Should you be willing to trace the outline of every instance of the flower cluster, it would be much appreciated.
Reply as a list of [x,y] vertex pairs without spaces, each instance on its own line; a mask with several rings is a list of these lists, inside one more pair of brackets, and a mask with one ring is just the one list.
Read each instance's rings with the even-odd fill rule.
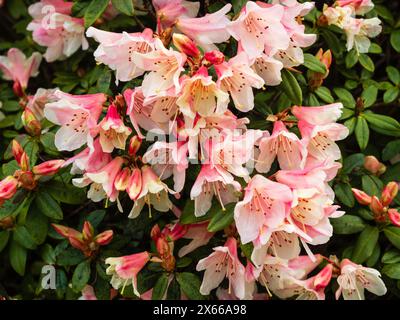
[[327,25],[335,25],[344,31],[347,37],[347,50],[350,51],[353,47],[359,53],[367,53],[371,44],[369,38],[375,37],[382,32],[381,21],[377,17],[365,19],[357,17],[355,16],[363,15],[370,11],[375,6],[371,0],[340,0],[335,2],[335,6],[331,7],[325,5],[323,13],[323,19],[326,19]]
[[[335,202],[335,194],[331,183],[341,167],[341,152],[336,142],[347,138],[350,129],[337,122],[344,112],[342,102],[311,106],[292,105],[265,119],[266,126],[255,130],[248,115],[255,107],[254,91],[281,84],[283,73],[304,64],[304,50],[316,41],[318,35],[307,32],[302,20],[315,6],[310,2],[299,3],[295,0],[274,0],[270,3],[248,1],[233,18],[230,3],[215,12],[198,18],[199,2],[152,0],[158,29],[132,33],[117,33],[90,27],[85,31],[83,19],[72,17],[72,2],[42,0],[28,8],[33,20],[28,26],[35,42],[48,48],[44,56],[47,62],[68,58],[81,47],[88,49],[87,36],[99,43],[93,55],[97,63],[106,65],[115,72],[116,83],[129,82],[118,94],[95,93],[71,94],[57,89],[39,89],[35,95],[25,95],[29,76],[36,76],[41,56],[34,54],[28,60],[18,51],[12,49],[0,62],[5,78],[13,81],[24,108],[22,120],[26,130],[33,137],[41,135],[44,118],[57,127],[54,144],[59,152],[64,152],[69,159],[46,161],[31,168],[27,154],[15,139],[12,152],[20,169],[0,182],[0,204],[14,196],[18,188],[33,190],[42,176],[55,174],[60,168],[67,168],[74,177],[71,182],[78,188],[87,188],[87,198],[94,202],[112,203],[130,219],[150,219],[157,214],[172,212],[174,217],[171,223],[153,225],[150,234],[152,249],[124,256],[105,258],[113,289],[124,291],[126,286],[132,285],[134,294],[144,299],[154,295],[153,289],[140,293],[137,281],[138,274],[149,263],[156,264],[168,274],[167,286],[172,282],[177,260],[210,242],[216,232],[223,232],[223,241],[196,264],[196,271],[205,271],[199,292],[205,296],[215,289],[218,299],[268,299],[273,295],[280,298],[325,299],[325,289],[333,278],[337,279],[336,299],[364,299],[364,289],[378,295],[386,294],[386,289],[378,271],[335,256],[327,257],[313,253],[313,246],[328,243],[333,233],[332,220],[345,214]],[[359,53],[368,52],[369,38],[381,32],[380,20],[355,18],[373,8],[372,1],[343,1],[324,9],[323,16],[329,25],[335,25],[346,31],[348,51],[354,47]],[[54,223],[54,229],[87,257],[94,257],[100,248],[112,242],[113,230],[108,230],[96,235],[90,222],[84,221],[82,232]],[[397,193],[398,185],[394,182],[387,185],[380,199],[353,188],[354,195],[361,204],[369,205],[377,220],[400,226],[400,213],[388,207]],[[332,59],[331,51],[320,50],[314,58],[326,71],[309,73],[310,88],[319,88],[328,75]],[[190,223],[182,222],[181,193],[190,193]],[[207,216],[220,211],[228,223],[214,231]],[[232,57],[224,54],[222,47],[233,38],[237,45]],[[82,299],[96,299],[92,287],[85,286]],[[365,165],[376,174],[384,170],[369,161]],[[175,251],[177,241],[190,238],[189,243]],[[195,175],[193,184],[188,182],[188,175]]]

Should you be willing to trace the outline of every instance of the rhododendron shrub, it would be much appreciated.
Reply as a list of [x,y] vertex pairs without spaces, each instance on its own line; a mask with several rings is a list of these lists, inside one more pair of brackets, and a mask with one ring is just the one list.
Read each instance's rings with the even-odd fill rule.
[[[317,2],[290,0],[250,1],[225,1],[97,0],[75,1],[52,0],[30,1],[1,1],[0,92],[0,156],[0,299],[63,299],[98,300],[121,299],[218,299],[222,300],[323,299],[391,299],[400,297],[400,200],[399,196],[400,166],[400,76],[398,54],[400,50],[399,5],[396,1],[346,0]],[[46,269],[53,273],[53,282],[47,284]]]

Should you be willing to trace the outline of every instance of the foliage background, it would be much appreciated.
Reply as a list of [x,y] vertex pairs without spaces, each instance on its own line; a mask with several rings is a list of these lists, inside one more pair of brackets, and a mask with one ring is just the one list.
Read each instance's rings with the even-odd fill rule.
[[[366,17],[378,16],[382,20],[383,33],[375,38],[368,54],[357,55],[354,50],[346,53],[344,35],[335,27],[318,27],[317,21],[323,2],[317,2],[317,8],[304,19],[309,31],[319,35],[317,42],[307,50],[306,64],[298,68],[302,73],[285,71],[283,84],[257,93],[255,110],[247,114],[253,128],[271,129],[271,123],[265,120],[268,114],[274,114],[294,104],[315,106],[340,101],[346,106],[341,120],[350,130],[350,136],[339,144],[343,155],[343,167],[333,183],[337,201],[347,213],[344,217],[333,221],[335,233],[330,242],[313,250],[327,255],[334,254],[379,269],[390,292],[381,299],[391,299],[400,297],[400,228],[375,223],[368,208],[357,205],[350,188],[358,188],[377,196],[388,181],[400,181],[400,162],[393,161],[400,153],[400,73],[400,1],[376,0],[374,9]],[[70,172],[66,169],[41,184],[34,192],[21,191],[0,209],[0,296],[27,299],[77,299],[86,283],[92,284],[99,299],[109,299],[109,278],[105,274],[104,258],[155,249],[150,247],[150,229],[156,223],[163,225],[173,218],[172,214],[154,214],[151,219],[146,215],[131,221],[112,204],[106,209],[103,203],[95,204],[87,199],[85,190],[72,187]],[[77,94],[101,92],[114,95],[140,84],[140,79],[115,86],[113,73],[105,66],[95,64],[92,53],[97,46],[91,39],[88,51],[79,50],[66,61],[51,63],[42,62],[39,76],[30,80],[29,93],[34,94],[37,88],[58,88],[66,92]],[[13,172],[17,166],[10,153],[10,143],[15,137],[29,153],[31,164],[54,158],[66,158],[72,154],[59,154],[54,145],[54,133],[57,128],[48,123],[42,124],[45,129],[40,137],[31,137],[25,131],[20,119],[22,110],[12,90],[12,83],[0,81],[0,100],[3,104],[2,111],[7,116],[0,123],[0,152],[1,162],[0,179]],[[13,0],[4,2],[0,11],[0,53],[4,54],[10,47],[19,47],[28,57],[33,51],[45,52],[35,43],[26,28],[31,19],[26,10],[33,1]],[[114,230],[114,238],[110,245],[102,248],[97,256],[88,260],[77,250],[73,248],[50,227],[51,221],[80,230],[84,220],[89,220],[98,232],[110,229]],[[200,281],[194,267],[199,259],[209,254],[211,248],[222,243],[222,238],[217,234],[206,247],[202,247],[177,262],[176,277],[168,288],[167,299],[179,298],[181,289],[190,298],[216,298],[201,296],[197,291]],[[94,24],[104,30],[133,32],[142,30],[142,25],[155,29],[155,20],[151,12],[136,10],[134,15],[121,14],[111,21],[93,19]],[[319,48],[332,50],[333,60],[329,76],[320,88],[311,88],[309,81],[310,72],[318,70],[311,55],[315,55]],[[151,264],[139,275],[139,291],[142,292],[163,281],[163,269]],[[57,268],[57,290],[43,290],[41,286],[41,267],[47,263]],[[371,174],[363,168],[365,155],[374,155],[387,166],[386,172],[379,177]],[[190,212],[189,188],[185,188],[176,206],[184,209],[183,222],[194,222]],[[201,1],[201,14],[218,10],[226,1]],[[75,1],[73,12],[75,16],[83,17],[92,1]],[[192,184],[196,176],[196,170],[189,170],[186,185]],[[245,1],[236,0],[232,2],[236,14]],[[234,41],[222,48],[228,54],[234,50]],[[123,207],[130,208],[131,200],[123,199]],[[122,295],[134,298],[129,287]],[[334,288],[327,290],[327,297],[333,299]],[[400,206],[400,196],[396,197],[394,207]],[[144,8],[150,8],[151,4],[144,0]],[[185,240],[180,240],[177,249],[185,244]],[[206,218],[216,214],[216,208]]]

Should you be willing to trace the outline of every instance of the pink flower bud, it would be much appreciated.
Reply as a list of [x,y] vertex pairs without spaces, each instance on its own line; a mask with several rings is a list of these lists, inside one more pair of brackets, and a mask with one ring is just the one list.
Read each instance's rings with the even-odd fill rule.
[[142,141],[142,139],[138,136],[136,135],[131,138],[129,143],[128,152],[130,156],[135,156],[141,145]]
[[102,246],[109,244],[112,240],[113,236],[113,231],[111,230],[107,230],[97,235],[94,240],[95,240],[96,243]]
[[372,156],[366,156],[364,162],[364,168],[370,172],[375,175],[379,175],[383,174],[386,170],[386,168],[376,157]]
[[181,238],[186,234],[187,230],[188,229],[186,225],[182,225],[178,223],[175,224],[175,225],[171,227],[171,228],[167,226],[163,229],[163,233],[167,238],[170,241],[175,241]]
[[200,52],[196,45],[191,39],[184,35],[175,33],[173,36],[173,43],[178,50],[183,53],[190,57],[197,58],[201,57],[200,56]]
[[315,277],[314,282],[315,290],[318,290],[323,289],[329,284],[332,277],[333,267],[331,264],[327,264]]
[[398,183],[393,181],[391,182],[389,182],[384,188],[382,192],[381,199],[383,206],[387,206],[390,205],[393,200],[397,195],[399,188]]
[[356,199],[360,204],[365,205],[369,205],[371,202],[371,196],[370,196],[364,192],[358,189],[354,188],[352,188],[352,191]]
[[15,159],[19,165],[20,165],[22,154],[23,156],[24,151],[22,147],[17,140],[14,139],[12,142],[12,152]]
[[389,209],[388,212],[388,216],[393,225],[400,227],[400,213],[395,209]]
[[72,237],[76,237],[81,235],[81,233],[72,228],[56,224],[53,223],[52,226],[58,234],[68,239],[68,238]]
[[29,159],[28,154],[27,156],[26,152],[23,152],[21,158],[20,157],[20,162],[19,164],[22,171],[28,171],[30,170]]
[[217,65],[221,64],[225,61],[225,57],[223,53],[217,50],[215,50],[205,53],[204,58],[204,60],[208,62],[211,65]]
[[24,112],[22,114],[21,119],[26,131],[31,135],[34,136],[39,136],[41,133],[41,125],[40,121],[37,120],[34,114],[29,108],[25,108]]
[[36,188],[37,184],[37,182],[34,175],[31,171],[27,171],[17,170],[16,172],[15,170],[14,176],[18,181],[19,182],[19,186],[23,188],[28,190],[32,190]]
[[131,175],[129,179],[128,185],[126,190],[129,196],[132,200],[136,200],[140,193],[142,189],[142,174],[140,169],[136,168],[134,168]]
[[374,214],[379,215],[383,213],[384,211],[384,207],[380,201],[376,196],[372,196],[371,199],[370,208]]
[[120,171],[117,176],[114,183],[115,188],[119,191],[124,191],[128,187],[129,179],[131,174],[131,170],[127,167],[126,167]]
[[7,177],[0,181],[0,199],[4,200],[12,198],[14,194],[15,194],[17,190],[18,182],[13,176],[7,176]]
[[83,227],[82,234],[83,240],[87,241],[92,239],[94,235],[94,229],[90,222],[89,221],[85,221]]
[[14,93],[17,97],[22,98],[24,95],[24,91],[20,83],[18,82],[20,81],[14,81],[13,87],[13,91]]
[[42,163],[33,167],[32,171],[35,175],[46,176],[53,175],[61,168],[65,161],[60,159],[58,160],[50,160]]

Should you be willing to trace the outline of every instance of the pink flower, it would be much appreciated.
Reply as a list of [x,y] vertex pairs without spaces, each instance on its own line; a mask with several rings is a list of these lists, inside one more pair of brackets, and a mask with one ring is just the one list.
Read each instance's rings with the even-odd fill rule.
[[121,168],[125,160],[120,157],[116,157],[104,167],[100,169],[96,172],[87,172],[85,175],[92,181],[102,186],[102,188],[111,201],[115,201],[118,195],[118,190],[116,190],[114,183],[117,176],[121,170]]
[[268,172],[270,169],[272,164],[276,157],[278,157],[278,161],[281,168],[287,170],[303,168],[306,157],[306,150],[304,145],[296,135],[288,131],[285,125],[282,121],[276,121],[274,124],[274,128],[271,136],[264,137],[260,140],[259,145],[260,153],[256,165],[257,172]]
[[108,108],[107,114],[99,124],[98,126],[100,134],[100,143],[104,152],[111,153],[115,148],[125,150],[126,141],[132,131],[130,128],[124,125],[123,121],[118,113],[117,107],[112,103]]
[[151,205],[158,211],[163,212],[168,212],[172,207],[172,203],[168,197],[168,193],[174,193],[174,191],[170,190],[166,184],[162,182],[158,176],[154,172],[150,166],[146,165],[141,168],[142,174],[142,184],[141,191],[134,203],[133,207],[129,215],[129,218],[136,218],[141,212],[145,204],[147,204],[149,209],[149,214],[151,217]]
[[137,289],[137,275],[150,259],[150,255],[147,251],[139,253],[120,257],[111,257],[106,259],[105,263],[111,265],[107,268],[106,272],[108,275],[112,275],[111,284],[114,289],[118,289],[122,287],[122,292],[126,285],[133,285],[133,290],[136,296],[140,297],[140,294]]
[[235,39],[239,41],[240,45],[247,54],[251,60],[260,56],[266,48],[271,48],[267,51],[274,53],[279,50],[285,50],[288,48],[290,39],[289,35],[281,21],[284,13],[284,7],[280,5],[273,5],[266,7],[261,7],[257,4],[255,2],[249,1],[240,13],[239,17],[228,26],[228,30]]
[[381,279],[378,271],[372,268],[368,268],[354,263],[347,259],[343,259],[340,265],[341,273],[337,279],[339,286],[338,290],[336,292],[336,299],[339,299],[340,295],[343,295],[344,300],[364,300],[364,289],[365,289],[376,295],[381,296],[386,294],[387,290],[385,284]]
[[238,201],[241,188],[240,184],[234,180],[232,176],[224,170],[218,170],[218,167],[213,167],[209,165],[202,165],[201,170],[192,187],[190,194],[191,199],[195,201],[195,209],[194,213],[196,217],[205,215],[212,206],[212,201],[215,196],[221,205],[222,209],[225,210],[224,205]]
[[145,97],[148,97],[159,94],[173,87],[175,88],[175,93],[178,93],[180,89],[180,84],[179,80],[181,72],[184,70],[183,66],[186,60],[186,55],[173,50],[172,48],[166,49],[160,39],[155,39],[155,50],[144,54],[136,52],[133,53],[133,58],[137,66],[146,71],[152,71],[145,75],[142,85],[142,90]]
[[157,141],[149,147],[147,151],[143,156],[143,162],[150,164],[157,175],[163,180],[168,178],[173,175],[174,187],[175,192],[179,192],[184,188],[186,170],[189,165],[187,157],[188,149],[187,143],[181,141],[173,142]]
[[217,114],[222,114],[227,108],[229,101],[229,95],[225,92],[218,88],[216,84],[208,74],[207,68],[203,67],[193,76],[185,79],[182,84],[182,92],[176,103],[179,107],[179,110],[186,116],[194,119],[197,113],[202,116],[209,116]]
[[335,103],[329,105],[318,107],[304,107],[294,106],[292,109],[292,113],[299,119],[298,126],[302,136],[308,144],[308,153],[315,158],[322,160],[328,159],[335,160],[340,159],[341,155],[340,150],[335,141],[344,139],[348,134],[348,128],[335,122],[340,117],[343,107],[341,103]]
[[252,87],[259,89],[264,85],[264,80],[251,69],[249,65],[249,60],[244,52],[242,52],[228,61],[215,66],[218,76],[218,84],[223,91],[229,92],[237,109],[243,112],[246,112],[254,108],[254,97]]
[[157,17],[163,28],[167,28],[173,26],[179,18],[192,18],[197,16],[200,6],[200,2],[193,2],[181,0],[153,0],[152,2],[155,9],[156,9]]
[[227,30],[230,21],[226,15],[231,9],[232,5],[228,3],[218,11],[211,14],[207,14],[203,17],[197,18],[180,17],[176,22],[176,27],[183,33],[194,40],[197,44],[205,50],[208,51],[216,49],[215,44],[224,42],[228,40],[230,36]]
[[100,44],[94,53],[94,56],[97,62],[103,63],[116,72],[116,81],[129,81],[143,74],[145,70],[138,66],[134,58],[134,52],[145,54],[153,50],[154,48],[154,44],[153,33],[151,29],[146,29],[140,33],[115,33],[101,30],[91,27],[86,32],[86,37],[92,37]]
[[262,235],[264,225],[267,229],[277,227],[282,224],[284,220],[289,213],[290,208],[293,197],[291,190],[285,185],[272,181],[260,175],[255,175],[248,184],[245,189],[245,194],[243,200],[237,203],[234,214],[237,229],[241,237],[241,242],[244,244],[255,240]]
[[55,102],[57,99],[55,95],[55,92],[59,89],[47,89],[39,88],[33,96],[28,96],[28,102],[26,108],[29,108],[32,112],[37,120],[41,121],[44,117],[44,108],[47,103]]
[[76,96],[58,91],[54,94],[58,99],[58,101],[46,104],[44,111],[45,117],[52,122],[62,126],[57,132],[55,138],[55,144],[58,150],[62,150],[71,151],[77,149],[92,139],[90,131],[96,126],[99,117],[102,111],[102,106],[106,100],[105,94],[101,93],[97,94],[77,95]]
[[183,238],[187,239],[191,239],[191,242],[184,246],[179,249],[178,256],[183,257],[196,249],[202,246],[207,244],[212,237],[213,237],[214,233],[212,233],[207,230],[208,222],[204,222],[202,223],[192,224],[188,225],[187,231],[183,237]]
[[266,54],[262,54],[254,60],[252,67],[259,76],[264,80],[266,85],[273,86],[279,85],[282,81],[281,75],[281,71],[283,68],[283,63],[274,57],[270,57]]
[[370,0],[336,0],[336,4],[341,7],[349,6],[353,8],[355,10],[355,14],[359,15],[363,15],[368,12],[374,8],[374,3]]
[[214,248],[214,252],[207,257],[199,261],[196,267],[197,271],[205,270],[203,280],[200,289],[200,293],[204,295],[209,295],[210,291],[218,287],[225,277],[229,279],[229,293],[233,292],[239,299],[243,299],[245,295],[245,268],[238,259],[237,252],[237,244],[235,239],[231,237],[227,239],[225,245]]
[[7,51],[7,56],[0,56],[0,69],[3,73],[2,77],[6,80],[11,80],[18,84],[23,90],[28,86],[28,82],[30,77],[36,77],[38,74],[38,69],[40,65],[42,57],[40,53],[35,52],[27,59],[23,52],[16,48],[12,48]]
[[80,18],[75,18],[70,16],[73,3],[60,0],[50,1],[52,0],[43,0],[33,4],[28,8],[29,14],[33,17],[33,21],[27,26],[27,30],[33,31],[33,39],[40,45],[48,47],[44,56],[47,62],[52,62],[59,59],[62,60],[70,56],[77,51],[80,46],[85,50],[88,48],[88,43],[84,35],[84,21]]

